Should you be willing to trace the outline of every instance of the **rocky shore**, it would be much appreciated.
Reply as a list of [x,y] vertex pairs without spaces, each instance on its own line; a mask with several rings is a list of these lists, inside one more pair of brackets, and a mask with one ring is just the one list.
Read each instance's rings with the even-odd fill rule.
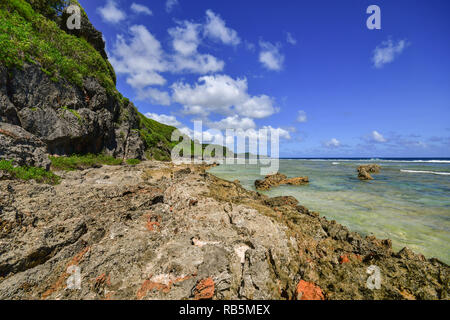
[[256,180],[255,183],[255,188],[258,190],[270,190],[271,188],[276,187],[282,185],[305,185],[309,183],[309,178],[307,177],[299,177],[289,178],[288,179],[286,175],[279,173],[275,173],[277,174],[268,175],[262,180]]
[[[227,182],[207,173],[205,166],[188,166],[147,160],[135,166],[105,166],[82,171],[60,172],[62,183],[56,186],[11,180],[0,181],[0,299],[321,299],[449,299],[449,267],[436,259],[428,259],[405,248],[399,252],[393,252],[390,241],[362,236],[305,208],[292,197],[269,198],[256,192],[246,190],[236,182]],[[380,288],[370,286],[374,268],[380,271]]]

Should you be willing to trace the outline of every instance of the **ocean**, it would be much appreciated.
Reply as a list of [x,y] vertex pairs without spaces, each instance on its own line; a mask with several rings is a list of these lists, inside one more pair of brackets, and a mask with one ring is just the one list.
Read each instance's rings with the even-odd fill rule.
[[[280,159],[280,172],[290,177],[307,176],[311,179],[308,186],[279,186],[263,193],[269,196],[292,196],[299,200],[300,204],[311,210],[316,211],[331,220],[335,220],[351,230],[366,235],[374,235],[379,238],[392,240],[394,250],[399,250],[405,246],[429,258],[434,257],[450,265],[450,158],[432,159],[408,158],[402,159],[392,158],[370,159],[335,159]],[[257,165],[235,165],[222,165],[213,168],[209,171],[218,177],[231,181],[238,179],[245,188],[255,191],[254,180],[263,178]],[[375,180],[369,181],[360,181],[357,177],[357,166],[374,162],[382,166],[381,173],[373,176]]]

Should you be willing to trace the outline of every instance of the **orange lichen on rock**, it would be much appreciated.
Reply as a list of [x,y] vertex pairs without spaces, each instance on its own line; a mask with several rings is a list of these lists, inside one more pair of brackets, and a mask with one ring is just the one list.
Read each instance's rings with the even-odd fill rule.
[[215,288],[215,284],[212,278],[207,278],[199,281],[196,286],[194,290],[194,298],[195,300],[199,300],[212,299],[214,295]]
[[324,296],[322,292],[321,288],[313,283],[304,281],[305,280],[300,280],[297,286],[296,290],[296,294],[297,300],[325,300]]
[[152,215],[148,215],[146,227],[148,231],[155,231],[155,227],[157,227],[159,232],[161,226],[159,220],[160,222],[160,216],[156,217],[156,221],[151,220],[154,218]]
[[339,263],[342,264],[349,263],[350,261],[349,257],[346,255],[341,255],[339,259]]
[[71,259],[67,264],[65,268],[65,270],[54,284],[46,291],[42,294],[41,299],[45,299],[51,295],[55,292],[65,287],[66,281],[66,280],[70,275],[71,274],[67,273],[67,269],[71,266],[77,266],[83,258],[86,253],[90,250],[90,246],[88,246]]
[[102,274],[96,278],[96,284],[100,285],[102,284],[111,285],[110,278],[109,274],[108,276],[104,273]]
[[156,290],[164,292],[162,293],[167,293],[170,291],[173,284],[176,283],[184,281],[189,279],[193,276],[188,276],[177,278],[174,280],[169,281],[167,284],[159,282],[153,281],[151,280],[153,276],[150,276],[149,279],[145,280],[136,295],[137,299],[140,300],[144,298],[150,290],[151,291]]

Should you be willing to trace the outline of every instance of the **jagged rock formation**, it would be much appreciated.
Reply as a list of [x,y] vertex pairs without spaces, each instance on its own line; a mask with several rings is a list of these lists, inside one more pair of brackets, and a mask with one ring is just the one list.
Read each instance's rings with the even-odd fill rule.
[[370,164],[368,165],[362,165],[357,168],[358,174],[358,178],[361,180],[373,180],[373,178],[370,173],[374,174],[378,174],[380,172],[381,168],[379,165],[375,164]]
[[108,95],[105,90],[94,78],[85,79],[82,90],[64,81],[55,83],[42,71],[38,65],[26,64],[22,69],[15,69],[7,71],[5,67],[0,67],[0,83],[5,83],[6,94],[2,95],[2,101],[6,104],[6,108],[1,107],[0,116],[2,121],[20,126],[38,139],[42,140],[46,144],[48,153],[62,155],[87,152],[96,153],[105,152],[117,157],[130,158],[142,158],[144,154],[144,146],[142,140],[135,138],[140,135],[131,129],[139,129],[139,124],[134,106],[130,102],[126,105]]
[[0,123],[0,156],[13,161],[14,165],[25,166],[41,167],[49,169],[50,165],[50,161],[46,153],[46,145],[40,140],[20,127],[5,123]]
[[286,175],[279,173],[277,173],[272,175],[268,175],[262,180],[256,180],[254,184],[257,190],[269,190],[273,187],[276,187],[280,185],[304,185],[309,183],[309,178],[307,177],[301,177],[289,178],[288,179]]
[[[60,174],[65,178],[60,185],[53,186],[15,181],[0,181],[0,299],[449,299],[449,267],[435,259],[430,260],[407,249],[394,253],[390,241],[362,236],[301,206],[294,197],[270,198],[242,188],[239,184],[225,181],[208,174],[202,166],[190,167],[147,161],[135,166],[110,166]],[[381,274],[381,289],[369,289],[367,269],[377,265]],[[79,289],[66,288],[74,271],[78,270],[81,280]]]
[[[51,10],[40,1],[32,1],[33,8],[25,0],[1,2],[0,7],[0,30],[13,30],[10,35],[14,47],[0,49],[0,122],[22,127],[33,139],[42,141],[46,147],[46,154],[67,155],[75,153],[104,153],[119,158],[137,158],[154,157],[168,160],[170,153],[170,135],[175,128],[163,125],[153,121],[146,121],[133,104],[118,93],[115,87],[115,73],[107,59],[101,33],[94,28],[83,11],[81,30],[70,31],[65,28],[65,13],[61,16],[53,15]],[[11,149],[8,154],[0,153],[0,159],[17,160],[27,151],[15,148],[16,154]],[[76,1],[61,1],[59,8]],[[17,19],[21,28],[11,28]],[[19,57],[10,53],[16,49],[20,51]],[[33,44],[27,46],[22,34]],[[38,13],[46,13],[46,18]],[[46,21],[52,17],[54,21]],[[2,149],[8,148],[3,144]]]

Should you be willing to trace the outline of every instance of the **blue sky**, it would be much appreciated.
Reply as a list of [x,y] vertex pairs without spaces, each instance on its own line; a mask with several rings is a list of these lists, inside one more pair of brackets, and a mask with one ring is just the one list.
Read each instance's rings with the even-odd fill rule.
[[[187,132],[193,128],[192,120],[203,119],[204,129],[242,128],[255,131],[261,128],[277,130],[281,136],[280,157],[450,157],[450,18],[450,1],[443,0],[419,1],[352,0],[278,1],[157,0],[113,1],[80,0],[94,26],[104,33],[109,57],[118,75],[118,89],[133,101],[140,111],[155,119],[178,127]],[[381,30],[369,30],[366,25],[368,5],[377,4],[381,10]],[[209,130],[209,136],[214,136],[214,130]]]

